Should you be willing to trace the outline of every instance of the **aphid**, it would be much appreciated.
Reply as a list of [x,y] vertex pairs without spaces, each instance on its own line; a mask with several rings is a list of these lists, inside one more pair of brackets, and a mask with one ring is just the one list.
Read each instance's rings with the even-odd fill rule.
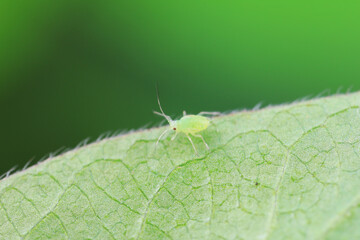
[[201,138],[205,146],[208,150],[210,149],[203,136],[198,133],[206,129],[207,129],[210,124],[210,119],[201,115],[218,115],[221,113],[215,112],[201,112],[197,115],[186,115],[186,111],[183,111],[183,117],[178,120],[172,120],[171,117],[165,114],[161,106],[159,98],[158,89],[157,92],[157,99],[158,103],[161,113],[154,111],[155,114],[162,116],[167,120],[169,124],[169,128],[162,133],[157,140],[156,145],[157,146],[162,137],[169,131],[175,131],[175,135],[171,139],[172,142],[176,137],[178,133],[184,133],[189,140],[196,154],[198,154],[197,150],[190,136],[190,135]]

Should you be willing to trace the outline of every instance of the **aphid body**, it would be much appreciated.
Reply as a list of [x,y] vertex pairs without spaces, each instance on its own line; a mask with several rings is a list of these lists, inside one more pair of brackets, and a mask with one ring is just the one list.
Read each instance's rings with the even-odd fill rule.
[[186,115],[181,118],[181,119],[173,121],[173,131],[174,129],[177,133],[182,132],[186,134],[192,134],[192,135],[204,130],[210,125],[210,120],[206,117],[199,115]]
[[184,133],[187,137],[192,145],[195,152],[197,154],[196,148],[190,136],[190,135],[201,138],[203,142],[207,149],[209,149],[209,147],[205,141],[202,135],[198,133],[205,130],[209,127],[210,123],[210,119],[201,115],[219,115],[219,112],[202,112],[197,115],[186,115],[185,111],[183,112],[184,116],[178,120],[172,120],[170,116],[166,115],[163,110],[160,103],[159,97],[157,97],[158,103],[161,113],[157,112],[153,112],[156,114],[165,117],[169,124],[169,128],[164,131],[159,137],[156,143],[156,147],[160,140],[167,132],[171,130],[175,131],[175,135],[171,139],[171,141],[175,139],[178,133]]

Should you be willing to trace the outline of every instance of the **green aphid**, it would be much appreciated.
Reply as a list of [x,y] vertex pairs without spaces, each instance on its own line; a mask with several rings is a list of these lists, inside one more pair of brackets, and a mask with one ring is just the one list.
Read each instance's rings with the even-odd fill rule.
[[178,133],[184,133],[187,137],[192,145],[193,148],[196,154],[198,154],[197,150],[190,136],[190,135],[201,138],[204,144],[208,150],[210,149],[208,145],[205,141],[203,137],[199,132],[203,131],[203,130],[207,129],[210,124],[210,119],[201,115],[219,115],[219,112],[201,112],[197,115],[186,115],[185,110],[183,113],[183,117],[178,120],[172,120],[170,116],[166,115],[163,110],[160,103],[159,96],[157,96],[158,103],[161,113],[157,112],[153,112],[156,114],[165,117],[169,124],[169,128],[162,133],[159,137],[156,143],[156,146],[164,135],[171,130],[175,131],[175,135],[171,139],[172,142],[176,137]]

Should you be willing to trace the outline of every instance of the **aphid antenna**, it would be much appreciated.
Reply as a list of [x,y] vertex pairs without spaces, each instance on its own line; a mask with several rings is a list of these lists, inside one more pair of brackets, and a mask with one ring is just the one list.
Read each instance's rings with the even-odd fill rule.
[[163,110],[160,102],[159,96],[158,85],[156,85],[157,100],[161,113],[154,111],[155,114],[165,117],[166,119],[169,123],[169,124],[173,121],[170,116],[166,115]]
[[[162,108],[159,97],[158,84],[156,84],[156,90],[158,106],[159,106],[161,113],[156,111],[154,111],[154,115],[155,114],[162,116],[166,119],[170,126],[172,125],[174,121],[171,118],[171,117],[165,114]],[[155,147],[155,152],[159,142],[164,135],[172,129],[170,128],[167,129],[161,133],[159,137],[156,142]]]

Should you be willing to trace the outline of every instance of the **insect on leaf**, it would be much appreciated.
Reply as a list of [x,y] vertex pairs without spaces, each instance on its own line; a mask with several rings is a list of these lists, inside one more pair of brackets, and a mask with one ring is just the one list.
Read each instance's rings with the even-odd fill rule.
[[211,125],[202,133],[211,150],[206,149],[199,138],[194,138],[194,143],[198,146],[199,156],[194,155],[193,150],[185,135],[180,135],[172,142],[169,137],[163,139],[154,152],[155,142],[164,128],[157,128],[103,140],[71,151],[43,162],[28,169],[14,174],[0,181],[0,239],[244,239],[360,239],[360,229],[360,117],[359,113],[360,93],[323,98],[294,104],[268,108],[256,111],[246,111],[214,118]]

